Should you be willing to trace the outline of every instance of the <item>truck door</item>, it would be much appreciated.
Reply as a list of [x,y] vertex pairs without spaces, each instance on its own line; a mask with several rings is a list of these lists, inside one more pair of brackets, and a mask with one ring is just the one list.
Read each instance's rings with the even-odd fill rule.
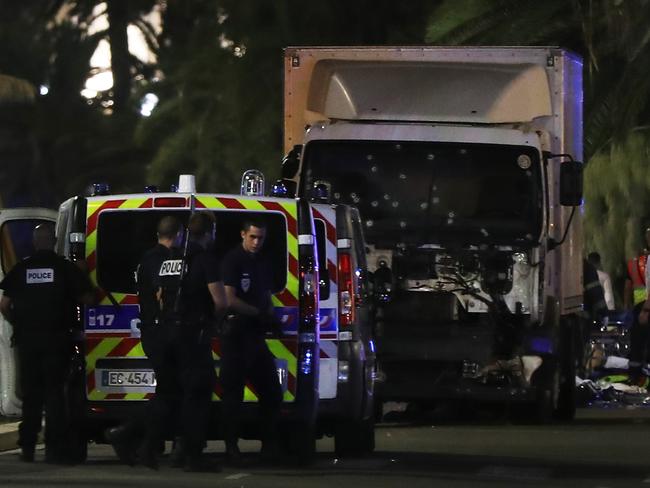
[[[6,209],[0,210],[0,281],[11,270],[16,263],[33,253],[32,232],[37,225],[46,222],[55,223],[57,214],[53,210],[38,208],[22,208],[18,209]],[[21,394],[18,386],[17,363],[17,351],[11,347],[11,340],[13,329],[10,323],[0,316],[0,415],[9,416],[16,416],[20,414],[21,404]]]

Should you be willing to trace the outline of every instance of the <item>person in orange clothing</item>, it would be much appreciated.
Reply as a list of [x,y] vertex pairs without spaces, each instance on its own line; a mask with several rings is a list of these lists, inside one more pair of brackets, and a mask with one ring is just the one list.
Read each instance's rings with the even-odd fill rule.
[[644,235],[646,246],[639,256],[628,261],[628,278],[625,291],[627,310],[632,305],[633,322],[630,332],[630,350],[629,375],[631,384],[640,384],[642,380],[642,367],[647,361],[650,338],[650,328],[649,324],[650,310],[650,302],[648,290],[650,283],[649,275],[650,270],[647,265],[647,257],[650,250],[650,227],[647,227]]

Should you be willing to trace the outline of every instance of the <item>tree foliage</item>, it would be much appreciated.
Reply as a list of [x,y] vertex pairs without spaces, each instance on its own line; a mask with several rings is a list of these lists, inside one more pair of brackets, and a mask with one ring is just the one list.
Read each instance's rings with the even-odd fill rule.
[[[108,182],[119,191],[136,190],[147,182],[167,187],[182,173],[196,173],[200,190],[211,191],[234,191],[243,170],[253,167],[262,169],[270,180],[278,175],[282,143],[282,48],[289,45],[422,44],[428,15],[437,3],[427,0],[396,2],[389,0],[336,1],[304,3],[297,0],[242,2],[231,0],[40,0],[0,1],[0,72],[49,89],[21,114],[22,124],[14,124],[11,109],[3,108],[8,130],[0,134],[0,153],[5,166],[0,191],[10,201],[55,205],[64,198],[82,192],[88,183],[99,180]],[[88,62],[102,39],[111,43],[113,89],[86,100],[80,93],[92,71]],[[130,53],[127,43],[127,28],[138,28],[157,57],[155,64],[145,64]],[[137,113],[144,94],[153,93],[161,100],[149,119]],[[26,136],[19,160],[1,147],[15,138],[15,130]],[[154,7],[163,13],[160,27],[152,25],[146,16]],[[109,27],[89,32],[94,19],[107,14]],[[18,182],[9,188],[3,182]]]
[[[598,249],[605,259],[604,266],[618,274],[624,274],[624,256],[637,256],[645,246],[643,231],[650,223],[650,193],[648,189],[650,185],[650,166],[646,163],[650,158],[650,130],[640,129],[629,133],[623,142],[613,144],[593,157],[589,163],[589,183],[585,189],[586,211],[584,217],[585,227],[595,230],[587,234],[585,245],[587,249]],[[646,164],[638,164],[641,159]]]
[[265,0],[254,3],[223,0],[211,2],[168,2],[163,21],[163,29],[159,40],[159,66],[165,78],[146,87],[159,97],[161,102],[150,118],[142,121],[137,131],[137,140],[152,155],[147,170],[148,180],[167,187],[181,172],[196,173],[199,188],[214,191],[236,191],[243,169],[260,168],[270,181],[278,175],[282,143],[282,48],[289,45],[421,43],[431,3],[423,0],[397,3],[386,0],[347,2],[337,0],[307,4],[293,0],[275,1]]
[[[91,72],[90,59],[101,39],[110,37],[107,29],[90,35],[88,29],[101,2],[86,0],[60,0],[15,2],[0,0],[0,73],[20,77],[35,88],[46,87],[48,93],[37,97],[32,104],[24,104],[20,107],[4,104],[0,106],[3,124],[0,139],[0,155],[4,179],[0,178],[0,193],[8,205],[29,204],[56,206],[63,198],[80,193],[93,180],[107,181],[125,190],[132,188],[133,181],[141,182],[139,158],[143,155],[132,142],[137,115],[134,110],[111,111],[111,93],[88,100],[80,94]],[[139,18],[155,1],[140,0],[129,3],[128,19]],[[131,83],[143,73],[142,67],[129,56]],[[9,150],[18,139],[30,142],[17,151]]]

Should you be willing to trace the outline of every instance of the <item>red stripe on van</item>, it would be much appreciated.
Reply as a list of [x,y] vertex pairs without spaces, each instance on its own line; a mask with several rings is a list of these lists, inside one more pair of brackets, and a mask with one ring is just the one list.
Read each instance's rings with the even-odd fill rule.
[[103,210],[119,208],[126,200],[122,199],[120,200],[109,200],[105,202],[88,218],[87,229],[87,235],[89,235],[96,230],[99,215]]

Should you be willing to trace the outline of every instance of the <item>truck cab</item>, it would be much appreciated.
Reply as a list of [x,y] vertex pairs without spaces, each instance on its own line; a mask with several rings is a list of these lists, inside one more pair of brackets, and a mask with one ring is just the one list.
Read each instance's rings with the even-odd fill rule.
[[315,186],[328,186],[333,204],[346,203],[359,209],[368,246],[367,261],[377,300],[376,338],[378,394],[382,400],[422,401],[461,399],[530,403],[541,418],[572,417],[576,345],[574,338],[582,303],[581,229],[577,209],[581,198],[582,114],[581,59],[573,54],[557,48],[441,48],[427,47],[286,48],[285,53],[285,149],[290,155],[285,161],[283,175],[299,196],[309,195]]

